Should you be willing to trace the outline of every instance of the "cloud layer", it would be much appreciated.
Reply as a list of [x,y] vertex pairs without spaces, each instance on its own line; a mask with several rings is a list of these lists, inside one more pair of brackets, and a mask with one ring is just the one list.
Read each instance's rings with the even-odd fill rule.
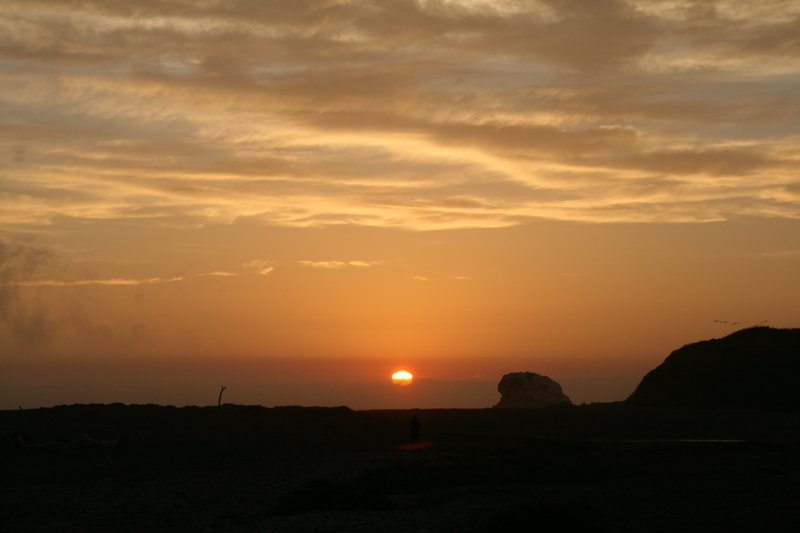
[[118,2],[11,1],[0,15],[0,187],[0,223],[7,228],[52,225],[64,217],[90,220],[131,219],[146,223],[196,225],[249,218],[289,226],[351,224],[426,229],[509,226],[533,218],[591,221],[710,221],[745,216],[800,218],[800,58],[800,6],[794,1],[776,1],[760,6],[739,2],[553,0],[534,2],[379,1],[206,2],[194,7],[180,1]]

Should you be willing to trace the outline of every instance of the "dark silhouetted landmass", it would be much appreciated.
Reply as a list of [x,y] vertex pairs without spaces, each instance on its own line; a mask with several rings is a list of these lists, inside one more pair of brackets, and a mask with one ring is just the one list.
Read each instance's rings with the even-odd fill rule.
[[[800,527],[800,413],[758,411],[643,408],[620,403],[573,406],[560,409],[447,409],[356,411],[345,408],[264,407],[231,405],[180,408],[152,405],[75,405],[20,411],[0,411],[0,529],[4,531],[305,531],[394,532],[417,531],[792,531]],[[417,417],[424,426],[419,442],[409,444],[409,421]]]
[[622,531],[800,531],[800,414],[796,393],[799,330],[753,328],[719,339],[689,345],[675,352],[645,379],[628,402],[571,406],[554,409],[433,409],[354,411],[346,407],[266,407],[224,404],[211,407],[180,407],[149,405],[77,405],[0,412],[0,531],[194,531],[347,532]]
[[671,353],[662,364],[647,374],[626,403],[641,406],[719,409],[760,409],[782,411],[800,411],[800,329],[777,329],[766,327],[754,327],[736,332],[726,337],[689,344]]

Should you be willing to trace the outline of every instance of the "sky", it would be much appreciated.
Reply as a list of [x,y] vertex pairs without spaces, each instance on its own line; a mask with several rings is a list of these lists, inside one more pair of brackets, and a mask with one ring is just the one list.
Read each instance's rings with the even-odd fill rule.
[[[226,401],[249,404],[347,405],[359,409],[394,407],[487,407],[500,399],[495,386],[505,372],[532,371],[555,378],[575,403],[623,400],[674,348],[757,324],[800,326],[800,0],[548,0],[224,1],[147,0],[135,2],[3,0],[0,29],[0,409],[92,402],[214,404],[223,384]],[[416,374],[413,386],[392,386],[389,375],[402,367]]]

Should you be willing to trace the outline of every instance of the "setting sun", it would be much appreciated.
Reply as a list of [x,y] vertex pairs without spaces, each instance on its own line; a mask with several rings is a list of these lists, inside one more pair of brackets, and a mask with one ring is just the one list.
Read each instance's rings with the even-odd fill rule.
[[392,374],[392,382],[399,385],[404,386],[410,385],[413,380],[413,374],[405,370],[400,370]]

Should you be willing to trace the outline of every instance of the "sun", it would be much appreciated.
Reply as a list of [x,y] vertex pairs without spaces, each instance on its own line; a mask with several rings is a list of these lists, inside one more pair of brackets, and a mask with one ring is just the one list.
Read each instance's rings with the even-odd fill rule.
[[399,385],[403,386],[407,386],[411,384],[413,380],[413,374],[406,370],[400,370],[393,373],[391,377],[393,383]]

